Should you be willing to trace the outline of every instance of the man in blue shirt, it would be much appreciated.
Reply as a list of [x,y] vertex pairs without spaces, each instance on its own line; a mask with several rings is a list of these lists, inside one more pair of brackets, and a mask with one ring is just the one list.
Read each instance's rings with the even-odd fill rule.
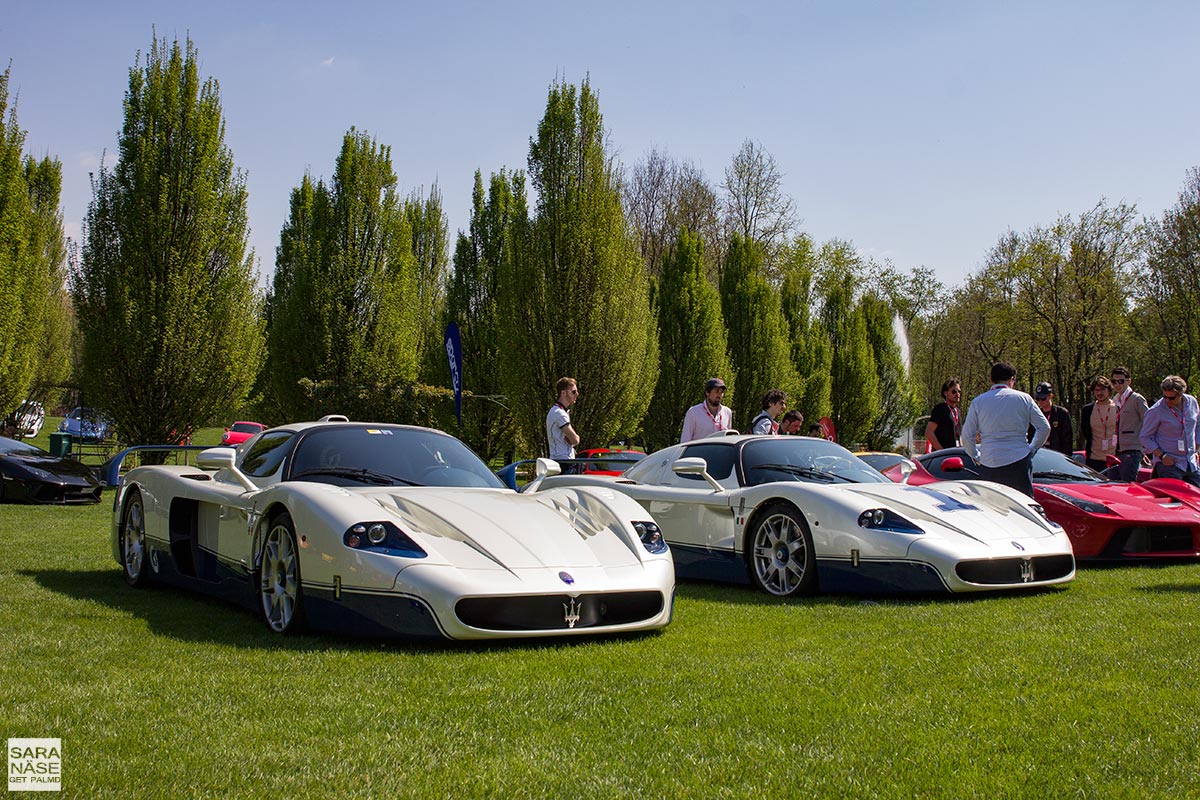
[[[991,369],[992,386],[989,391],[972,399],[961,434],[963,447],[979,466],[981,478],[1009,486],[1033,497],[1032,456],[1047,440],[1050,432],[1050,424],[1030,395],[1014,389],[1016,370],[1010,362],[997,362]],[[1034,432],[1031,440],[1027,439],[1030,428]],[[976,439],[978,433],[980,441],[977,448]]]
[[1143,451],[1151,455],[1154,461],[1154,476],[1181,479],[1200,487],[1200,475],[1194,462],[1196,451],[1197,406],[1188,401],[1186,394],[1187,384],[1181,376],[1169,375],[1161,383],[1162,398],[1146,411],[1141,431],[1140,439]]

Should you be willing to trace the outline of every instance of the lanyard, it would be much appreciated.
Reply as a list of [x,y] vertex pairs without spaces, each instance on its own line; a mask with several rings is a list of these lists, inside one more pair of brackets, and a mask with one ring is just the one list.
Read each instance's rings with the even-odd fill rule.
[[705,402],[704,409],[707,415],[712,419],[716,430],[723,430],[722,423],[720,416],[722,407],[718,405],[718,410],[716,414],[714,414],[708,410],[708,406]]
[[[1104,409],[1104,413],[1101,413],[1101,409],[1098,403],[1096,411],[1101,423],[1101,430],[1102,438],[1107,438],[1108,434],[1107,426],[1109,417],[1111,416],[1112,405],[1111,405]],[[1116,425],[1114,421],[1114,435]]]

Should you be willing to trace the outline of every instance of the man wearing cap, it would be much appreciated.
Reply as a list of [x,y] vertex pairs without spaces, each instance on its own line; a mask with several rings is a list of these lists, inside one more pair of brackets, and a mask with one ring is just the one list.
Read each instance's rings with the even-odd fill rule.
[[[1010,362],[997,362],[991,369],[992,388],[972,401],[961,433],[963,447],[979,466],[981,478],[1006,485],[1032,497],[1032,454],[1046,442],[1050,432],[1050,425],[1029,394],[1014,389],[1016,370]],[[1027,437],[1030,426],[1035,431],[1031,442]],[[981,442],[975,444],[977,433]]]
[[716,432],[732,429],[732,409],[722,404],[726,388],[725,382],[719,378],[711,378],[706,382],[704,401],[688,409],[685,416],[680,442],[688,442],[708,436]]
[[[1060,452],[1069,457],[1073,455],[1073,431],[1070,413],[1063,407],[1053,404],[1054,393],[1052,386],[1049,382],[1041,382],[1035,388],[1033,396],[1038,407],[1050,424],[1051,428],[1049,436],[1044,447]],[[1030,426],[1028,435],[1031,440],[1035,430]]]
[[1181,376],[1169,375],[1161,383],[1162,398],[1147,410],[1141,427],[1140,440],[1143,450],[1153,458],[1154,476],[1181,479],[1200,487],[1200,475],[1194,462],[1196,445],[1197,407],[1186,401],[1187,383]]

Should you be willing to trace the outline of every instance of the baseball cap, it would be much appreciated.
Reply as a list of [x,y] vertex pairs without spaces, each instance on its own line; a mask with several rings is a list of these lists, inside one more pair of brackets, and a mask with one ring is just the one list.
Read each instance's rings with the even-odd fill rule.
[[1048,382],[1040,382],[1035,388],[1033,396],[1037,399],[1043,399],[1048,397],[1053,394],[1053,390],[1052,385]]
[[716,388],[726,388],[725,382],[719,378],[709,378],[705,385],[705,393]]

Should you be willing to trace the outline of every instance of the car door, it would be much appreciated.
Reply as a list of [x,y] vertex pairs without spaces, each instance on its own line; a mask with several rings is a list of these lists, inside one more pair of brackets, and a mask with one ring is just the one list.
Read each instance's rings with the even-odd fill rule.
[[699,457],[706,461],[710,475],[725,487],[725,491],[717,492],[702,476],[674,474],[668,467],[655,485],[641,484],[631,493],[654,518],[670,544],[733,552],[734,548],[734,519],[731,490],[738,487],[734,466],[737,449],[725,443],[705,443],[685,447],[681,457]]

